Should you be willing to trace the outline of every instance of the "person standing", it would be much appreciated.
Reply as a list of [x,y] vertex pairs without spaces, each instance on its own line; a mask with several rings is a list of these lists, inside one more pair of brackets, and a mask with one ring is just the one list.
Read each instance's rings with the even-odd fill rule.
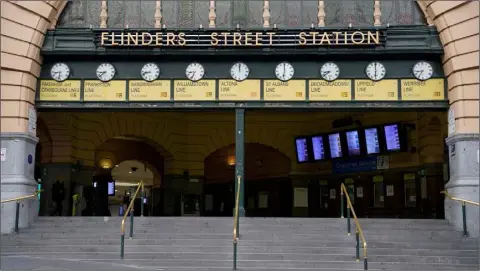
[[53,184],[52,195],[52,200],[55,202],[56,206],[54,213],[54,215],[62,216],[63,210],[63,202],[65,195],[65,190],[63,182],[61,182],[57,179],[55,183]]

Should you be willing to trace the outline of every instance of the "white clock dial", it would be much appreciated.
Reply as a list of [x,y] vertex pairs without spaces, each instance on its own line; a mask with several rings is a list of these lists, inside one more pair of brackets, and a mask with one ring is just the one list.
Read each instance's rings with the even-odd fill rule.
[[278,64],[275,70],[275,73],[278,79],[283,81],[287,81],[291,79],[293,77],[294,73],[294,69],[292,65],[290,63],[286,62],[281,62],[283,63]]
[[386,74],[386,70],[383,64],[375,61],[368,64],[365,70],[366,71],[366,75],[372,80],[374,81],[378,81],[384,78]]
[[70,69],[69,68],[66,64],[62,63],[57,63],[53,65],[50,72],[52,78],[57,81],[60,82],[65,80],[69,77],[70,73]]
[[144,65],[141,70],[141,75],[144,80],[150,82],[155,80],[159,77],[160,71],[159,67],[156,64],[152,63],[148,63]]
[[423,61],[420,61],[415,64],[412,69],[414,76],[419,80],[427,80],[431,78],[433,74],[433,68],[431,64],[427,62]]
[[194,62],[190,64],[189,64],[186,69],[186,76],[192,81],[198,81],[198,80],[202,79],[205,73],[204,67],[201,64]]
[[340,71],[339,66],[332,62],[328,62],[324,64],[323,64],[320,70],[320,73],[323,79],[327,81],[333,81],[337,79],[339,77]]
[[237,80],[238,81],[242,81],[246,79],[248,77],[249,73],[249,69],[247,65],[243,63],[239,62],[237,63],[235,63],[231,68],[230,73],[233,79]]
[[99,65],[96,71],[97,78],[104,82],[110,81],[115,75],[115,69],[113,65],[108,63],[104,63],[100,65]]

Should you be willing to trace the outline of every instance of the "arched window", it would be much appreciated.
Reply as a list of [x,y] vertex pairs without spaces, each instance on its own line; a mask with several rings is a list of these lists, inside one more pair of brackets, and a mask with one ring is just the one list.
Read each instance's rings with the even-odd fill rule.
[[310,27],[312,23],[317,26],[318,19],[317,17],[318,11],[318,0],[299,0],[295,1],[285,0],[277,0],[275,1],[270,1],[270,22],[271,26],[277,25],[278,28],[285,27]]

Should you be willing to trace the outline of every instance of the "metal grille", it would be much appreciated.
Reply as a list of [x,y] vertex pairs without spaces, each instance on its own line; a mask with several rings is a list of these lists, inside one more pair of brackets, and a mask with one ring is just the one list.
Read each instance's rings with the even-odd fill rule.
[[418,5],[415,1],[395,0],[382,0],[381,5],[382,19],[381,17],[382,24],[399,25],[426,25],[425,18],[422,11]]

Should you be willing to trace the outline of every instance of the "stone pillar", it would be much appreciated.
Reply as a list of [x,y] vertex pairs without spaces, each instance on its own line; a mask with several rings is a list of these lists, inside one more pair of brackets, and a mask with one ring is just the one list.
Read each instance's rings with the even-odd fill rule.
[[[479,162],[478,158],[479,146],[479,134],[468,134],[452,134],[446,140],[449,150],[449,155],[450,177],[449,181],[445,187],[451,196],[472,201],[479,202]],[[463,229],[462,210],[461,203],[445,198],[445,217],[456,229],[461,231]],[[466,211],[467,215],[467,229],[471,237],[479,237],[479,206],[467,205]]]
[[[1,198],[2,200],[34,194],[37,187],[37,183],[34,178],[34,173],[35,151],[38,138],[27,134],[19,133],[0,133],[2,154],[1,169]],[[25,228],[38,216],[38,200],[34,199],[21,201],[19,216],[19,228]],[[1,234],[11,233],[14,231],[16,206],[15,202],[1,204]]]

